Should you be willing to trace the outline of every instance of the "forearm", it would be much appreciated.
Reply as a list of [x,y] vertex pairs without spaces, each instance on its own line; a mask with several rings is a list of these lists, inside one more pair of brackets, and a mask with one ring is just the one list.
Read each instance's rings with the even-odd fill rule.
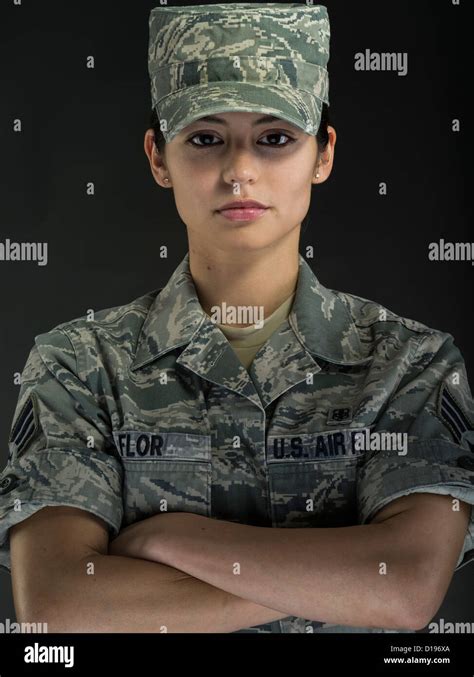
[[[242,628],[273,621],[288,615],[238,597],[166,565],[128,557],[97,554],[90,555],[66,568],[67,574],[57,572],[54,590],[48,591],[47,601],[36,610],[34,621],[48,622],[48,632],[135,632],[140,633],[159,632],[232,632]],[[95,573],[88,573],[92,563]]]
[[393,529],[388,523],[338,528],[292,529],[276,529],[252,526],[204,518],[194,528],[171,536],[164,550],[156,542],[156,557],[149,545],[149,558],[162,561],[221,589],[259,604],[307,619],[360,627],[408,628],[410,621],[407,609],[419,593],[415,584],[419,579],[418,560],[407,547],[410,540],[409,527],[400,522]]

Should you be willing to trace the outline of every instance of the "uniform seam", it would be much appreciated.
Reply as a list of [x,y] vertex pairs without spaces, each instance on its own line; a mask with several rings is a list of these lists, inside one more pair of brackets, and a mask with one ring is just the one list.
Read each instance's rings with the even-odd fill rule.
[[[410,369],[416,361],[418,357],[421,350],[421,345],[425,339],[425,335],[414,337],[415,343],[410,346],[410,353],[408,357],[408,361],[409,363],[407,371],[409,373]],[[403,395],[399,389],[400,381],[396,391],[393,395],[389,400],[389,405],[392,405],[397,399]],[[404,379],[402,374],[402,376],[400,380]]]
[[[66,337],[71,345],[74,354],[75,362],[75,374],[82,384],[90,393],[99,409],[106,414],[110,421],[110,434],[104,434],[104,438],[112,442],[112,443],[115,448],[115,441],[113,437],[113,425],[109,413],[99,402],[96,394],[88,382],[86,374],[86,359],[81,352],[82,345],[80,341],[76,341],[74,335],[68,333],[68,328],[64,327],[56,330]],[[111,455],[105,450],[101,453],[103,453],[110,457]],[[80,359],[83,358],[83,368],[81,368]]]
[[[75,329],[75,325],[80,323],[82,324],[102,326],[106,327],[113,323],[123,319],[124,316],[131,312],[136,311],[141,312],[144,316],[142,321],[145,321],[151,306],[158,295],[163,288],[159,288],[144,294],[141,298],[150,298],[150,303],[147,308],[144,308],[142,304],[137,303],[136,300],[126,304],[125,308],[121,314],[109,320],[95,320],[89,321],[83,316],[75,318],[57,326],[55,329],[59,331],[66,332],[70,329]],[[115,307],[113,306],[109,308],[103,309],[97,312],[112,312]]]
[[[416,334],[425,335],[427,332],[427,329],[422,328],[418,329],[410,326],[401,318],[395,317],[387,318],[384,320],[377,319],[373,321],[369,324],[363,324],[358,321],[354,321],[354,323],[358,328],[365,330],[373,327],[378,324],[385,324],[389,322],[398,324],[402,326],[409,331],[416,333]],[[428,330],[431,333],[436,333],[436,330]]]
[[[158,12],[152,9],[153,16],[156,17],[160,16],[163,12],[178,13],[180,12],[180,8],[176,8],[167,6],[165,7],[160,7]],[[245,7],[232,7],[232,12],[249,12],[258,11],[256,12],[262,11],[256,7],[247,6]],[[282,7],[281,9],[278,7],[272,6],[274,7],[267,9],[273,13],[282,11],[286,12],[286,8]],[[191,7],[191,12],[193,13],[193,17],[201,14],[199,10],[195,11],[196,7]],[[209,10],[206,5],[205,14],[212,11],[213,5],[209,5]],[[296,7],[292,8],[294,12],[298,12],[302,9],[306,9],[303,7]],[[325,13],[322,12],[320,16],[325,17]],[[245,3],[248,5],[250,3]]]
[[356,333],[358,344],[358,349],[359,357],[363,356],[362,355],[362,343],[358,327],[356,323],[355,319],[345,298],[343,293],[337,290],[329,289],[329,291],[335,295],[343,305],[346,315],[350,322]]
[[[116,528],[110,513],[107,517],[103,510],[92,510],[89,502],[86,504],[89,508],[85,507],[85,504],[79,504],[78,500],[69,502],[67,500],[57,499],[58,500],[46,498],[45,500],[41,500],[41,494],[35,493],[35,498],[22,501],[23,504],[28,505],[28,504],[32,505],[39,504],[40,508],[50,506],[61,506],[78,507],[100,517],[115,530]],[[7,532],[4,540],[0,544],[0,548],[8,542],[10,528],[15,525],[11,524],[7,529]],[[120,529],[123,517],[118,522],[117,534]],[[21,518],[16,524],[23,521]],[[117,501],[121,504],[120,500]]]
[[[401,316],[388,308],[381,303],[358,295],[340,291],[332,290],[336,293],[342,294],[344,297],[356,300],[357,301],[362,301],[364,305],[369,304],[376,307],[378,311],[380,309],[384,310],[392,317],[388,317],[384,320],[376,319],[370,322],[370,324],[361,324],[361,320],[354,320],[356,325],[364,328],[368,328],[380,322],[396,322],[402,325],[409,330],[419,333],[433,332],[434,333],[438,332],[439,330],[429,327],[423,323],[413,319]],[[418,328],[409,326],[409,323],[413,323],[420,326]]]
[[[152,74],[157,73],[162,70],[169,69],[174,66],[193,64],[202,64],[217,60],[231,60],[237,58],[240,60],[250,59],[263,60],[261,59],[270,60],[276,62],[294,63],[294,59],[289,58],[271,57],[266,56],[258,57],[257,55],[247,54],[234,54],[236,55],[224,56],[216,56],[205,59],[181,60],[170,62],[162,66],[151,65],[150,70]],[[314,66],[327,72],[327,68],[316,63],[302,61],[307,65]],[[244,84],[264,84],[262,83],[246,83]],[[239,82],[237,81],[228,81],[231,82]]]
[[[469,480],[454,480],[448,481],[443,477],[443,473],[440,470],[440,479],[432,481],[425,481],[415,485],[413,484],[390,494],[386,493],[378,501],[373,503],[370,511],[366,511],[363,523],[367,523],[368,519],[373,517],[381,508],[393,501],[402,496],[409,495],[416,493],[434,493],[425,490],[426,488],[439,487],[441,486],[447,490],[445,494],[439,495],[448,495],[456,498],[457,489],[465,490],[471,487]],[[459,500],[466,501],[465,495]],[[469,533],[469,523],[465,533]],[[472,506],[474,503],[468,503]]]
[[104,326],[106,327],[115,322],[122,319],[127,313],[134,311],[142,311],[144,315],[143,322],[145,321],[150,311],[151,306],[157,297],[159,293],[164,288],[159,288],[148,293],[143,296],[150,297],[151,302],[145,310],[142,305],[133,306],[135,305],[130,305],[126,308],[122,314],[109,320],[94,320],[93,323],[99,326]]
[[[178,95],[184,90],[189,91],[201,87],[206,87],[213,84],[214,81],[210,81],[209,83],[201,82],[194,85],[178,88],[162,97],[157,101],[156,105],[162,108],[162,102],[171,97]],[[297,93],[302,92],[324,103],[327,101],[313,92],[302,87],[295,87],[289,83],[283,83],[278,86],[297,92]],[[254,86],[260,88],[267,89],[273,85],[266,85],[262,83],[252,82],[245,82],[244,84]],[[232,85],[234,86],[242,83],[242,81],[230,80],[225,80],[219,81],[219,85],[226,84]],[[301,103],[305,106],[307,115],[310,115],[305,102],[301,100]],[[296,118],[291,117],[292,122],[296,120]],[[296,121],[301,124],[300,120]],[[277,86],[277,82],[273,86]]]
[[419,356],[421,352],[421,348],[426,338],[426,334],[421,334],[420,336],[416,337],[416,347],[412,350],[413,354],[409,356],[412,362],[416,362],[416,361]]
[[[95,450],[95,454],[105,452],[98,452],[94,449],[70,447],[71,446],[53,446],[35,451],[35,455],[39,456],[51,452],[57,452],[62,453],[66,452],[71,454],[78,455],[87,459],[91,459],[94,463],[103,464],[108,468],[112,468],[119,478],[121,478],[121,471],[114,464],[109,462],[110,458],[108,454],[106,458],[101,458],[97,456],[91,456],[90,452]],[[12,467],[12,472],[17,472],[13,466]]]
[[70,335],[66,327],[62,328],[63,329],[58,329],[68,340],[72,348],[74,355],[75,365],[75,369],[77,374],[82,382],[86,384],[85,380],[81,375],[81,369],[78,351],[76,345],[75,340],[72,334]]

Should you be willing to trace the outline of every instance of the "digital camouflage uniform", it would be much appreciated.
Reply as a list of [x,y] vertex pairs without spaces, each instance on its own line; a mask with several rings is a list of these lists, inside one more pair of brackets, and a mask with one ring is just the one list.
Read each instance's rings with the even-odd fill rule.
[[[473,403],[462,355],[449,334],[398,316],[373,301],[323,287],[301,254],[296,296],[288,318],[261,348],[247,372],[223,334],[203,310],[197,296],[186,255],[163,289],[151,291],[130,303],[97,312],[94,319],[76,318],[35,337],[24,371],[9,441],[10,460],[0,475],[0,565],[10,570],[8,529],[46,505],[67,505],[90,511],[104,520],[114,538],[121,527],[163,511],[184,511],[246,524],[279,528],[341,527],[369,523],[378,510],[398,497],[415,492],[439,493],[474,504]],[[279,632],[385,632],[377,628],[348,627],[292,617],[240,631]],[[354,440],[356,431],[408,433],[407,455],[391,450],[357,450]],[[471,519],[456,569],[474,559],[474,525]]]

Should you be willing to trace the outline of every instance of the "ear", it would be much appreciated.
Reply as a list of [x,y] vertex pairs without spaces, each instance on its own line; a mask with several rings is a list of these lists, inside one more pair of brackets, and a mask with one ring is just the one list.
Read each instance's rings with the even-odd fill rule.
[[[156,182],[162,187],[166,188],[170,187],[170,179],[168,171],[163,158],[156,147],[154,133],[153,129],[148,129],[145,134],[144,143],[144,147],[145,153],[149,161],[152,174]],[[169,181],[164,181],[166,177]]]

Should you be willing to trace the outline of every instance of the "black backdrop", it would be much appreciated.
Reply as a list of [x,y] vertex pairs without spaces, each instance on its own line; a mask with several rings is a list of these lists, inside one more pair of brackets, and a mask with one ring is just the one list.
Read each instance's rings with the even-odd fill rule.
[[[177,213],[171,191],[162,190],[154,182],[142,147],[151,105],[147,67],[148,17],[157,0],[83,0],[79,3],[50,0],[14,4],[14,0],[3,0],[0,9],[0,242],[48,242],[48,265],[40,266],[34,261],[0,261],[2,314],[0,354],[0,397],[1,469],[8,458],[7,440],[20,386],[14,384],[14,373],[21,372],[35,336],[60,323],[99,309],[126,303],[150,290],[163,286],[187,250],[186,230]],[[472,85],[472,19],[467,0],[399,0],[395,3],[381,0],[325,0],[331,23],[330,116],[338,135],[332,177],[313,189],[312,203],[304,224],[300,250],[311,244],[317,253],[311,264],[323,285],[375,300],[399,314],[453,334],[465,359],[472,390],[474,385],[474,347],[472,339],[472,265],[470,261],[429,261],[429,242],[470,242],[472,216],[470,182],[465,176],[472,163],[469,101]],[[474,621],[474,564],[457,571],[437,617],[453,622]],[[354,54],[366,51],[408,53],[408,73],[403,77],[392,71],[355,71]],[[0,622],[14,618],[10,576],[0,571]],[[160,259],[157,250],[167,244],[169,259]],[[86,183],[95,183],[95,196],[86,195]],[[96,68],[88,70],[84,63],[93,54]],[[387,182],[387,196],[379,195],[379,183]],[[13,122],[21,119],[22,132],[14,131]],[[453,131],[453,120],[460,121],[460,131]]]

